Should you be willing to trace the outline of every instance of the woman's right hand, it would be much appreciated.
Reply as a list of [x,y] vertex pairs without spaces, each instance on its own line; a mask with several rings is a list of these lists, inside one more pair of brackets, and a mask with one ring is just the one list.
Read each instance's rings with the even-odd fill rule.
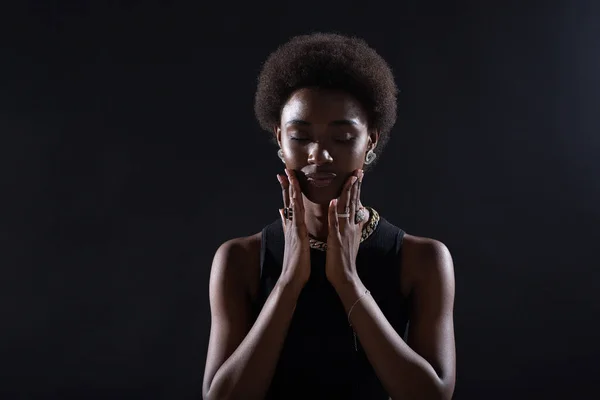
[[308,233],[304,217],[304,208],[302,196],[299,183],[293,170],[285,169],[286,176],[277,174],[277,178],[281,185],[283,198],[284,207],[291,207],[293,214],[292,219],[286,219],[282,208],[279,211],[284,231],[285,243],[282,270],[279,280],[283,285],[291,285],[291,287],[300,292],[309,279],[311,270],[310,261],[310,249]]

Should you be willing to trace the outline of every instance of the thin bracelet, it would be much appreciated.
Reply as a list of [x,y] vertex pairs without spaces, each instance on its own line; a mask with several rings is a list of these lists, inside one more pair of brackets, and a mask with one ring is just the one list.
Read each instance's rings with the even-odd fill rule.
[[[348,322],[350,327],[352,327],[352,325],[351,321],[350,320],[350,316],[353,309],[363,297],[369,294],[371,292],[368,290],[366,290],[365,293],[358,298],[351,307],[348,313]],[[352,328],[353,331],[355,352],[356,351],[358,351],[357,340],[357,336],[355,330]]]
[[350,321],[351,311],[352,313],[353,309],[363,297],[370,293],[370,291],[366,289],[365,293],[358,298],[351,307],[348,313],[348,322],[351,327],[352,325],[352,323]]

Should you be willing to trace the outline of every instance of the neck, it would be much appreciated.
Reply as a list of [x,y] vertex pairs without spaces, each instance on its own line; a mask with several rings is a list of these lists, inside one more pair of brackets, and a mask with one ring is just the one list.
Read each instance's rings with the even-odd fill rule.
[[328,204],[321,204],[313,203],[304,196],[302,196],[304,206],[305,222],[309,236],[315,239],[325,242],[327,241],[328,233]]
[[[314,203],[309,200],[303,195],[302,197],[304,206],[305,222],[309,236],[323,242],[327,242],[328,232],[328,214],[329,204],[320,204]],[[359,202],[358,207],[363,205]]]

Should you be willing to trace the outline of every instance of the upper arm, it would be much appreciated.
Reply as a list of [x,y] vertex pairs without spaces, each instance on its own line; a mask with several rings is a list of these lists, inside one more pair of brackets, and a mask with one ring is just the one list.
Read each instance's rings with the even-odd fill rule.
[[233,239],[221,245],[215,254],[211,270],[209,288],[209,295],[211,315],[211,328],[203,384],[203,393],[207,392],[214,377],[220,367],[233,353],[245,337],[251,325],[251,307],[247,280],[249,264],[253,259],[247,246],[239,239]]
[[444,387],[444,391],[450,395],[454,390],[456,370],[453,314],[455,290],[455,283],[453,262],[449,251],[443,243],[427,238],[419,247],[411,261],[416,272],[411,291],[411,311],[407,342],[411,348],[429,362],[438,375]]

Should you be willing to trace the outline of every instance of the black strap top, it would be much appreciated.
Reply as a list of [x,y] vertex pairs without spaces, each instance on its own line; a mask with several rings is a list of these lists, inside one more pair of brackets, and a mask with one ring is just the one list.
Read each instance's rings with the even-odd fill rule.
[[[389,398],[368,360],[358,340],[358,351],[355,350],[353,331],[349,325],[344,307],[334,288],[328,281],[325,274],[325,252],[311,248],[311,275],[299,298],[268,394],[266,399],[364,399],[373,400]],[[388,320],[399,334],[405,337],[408,321],[408,301],[402,296],[400,286],[400,255],[404,232],[381,217],[377,229],[360,245],[357,257],[357,270],[362,281]],[[263,228],[262,233],[260,285],[254,315],[258,315],[281,273],[284,249],[284,235],[280,219]]]

